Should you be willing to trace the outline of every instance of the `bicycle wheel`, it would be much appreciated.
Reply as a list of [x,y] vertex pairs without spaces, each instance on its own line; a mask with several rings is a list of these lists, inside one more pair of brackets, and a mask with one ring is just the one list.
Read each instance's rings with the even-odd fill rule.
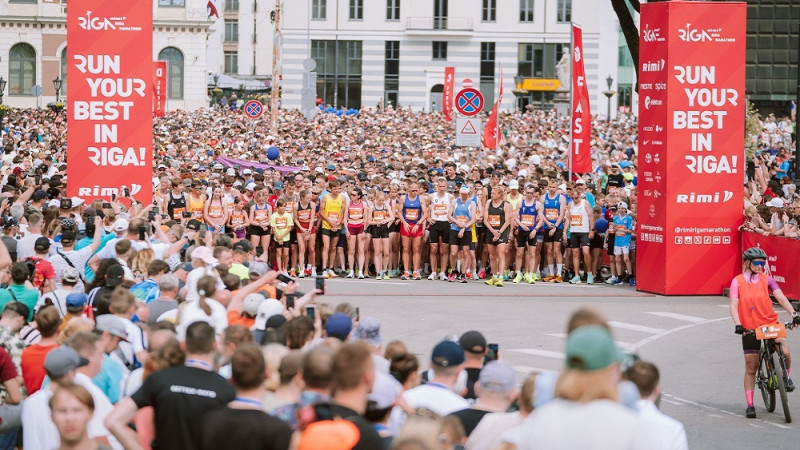
[[779,356],[778,359],[781,365],[780,370],[777,377],[778,391],[780,392],[780,396],[785,419],[785,423],[792,423],[791,414],[789,408],[787,392],[786,390],[784,376],[785,371],[783,367],[784,359]]
[[762,354],[761,360],[761,364],[758,365],[758,372],[756,372],[756,385],[761,392],[761,396],[764,400],[764,405],[767,409],[768,412],[775,411],[775,389],[770,389],[769,382],[769,368],[770,364]]

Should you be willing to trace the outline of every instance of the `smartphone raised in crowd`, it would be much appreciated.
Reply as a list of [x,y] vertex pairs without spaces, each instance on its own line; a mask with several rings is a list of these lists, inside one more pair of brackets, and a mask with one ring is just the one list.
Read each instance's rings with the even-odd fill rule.
[[105,202],[102,204],[102,208],[105,209],[111,209],[112,207],[111,203],[107,202]]
[[145,236],[146,231],[146,227],[144,226],[140,226],[138,229],[139,236],[139,240],[143,242],[146,238],[146,234]]
[[316,289],[318,290],[318,294],[321,295],[325,294],[325,279],[322,277],[317,276],[316,281]]
[[286,294],[286,306],[287,310],[295,307],[295,295],[293,294]]
[[491,360],[498,360],[499,358],[499,344],[495,343],[489,343],[487,346],[488,351],[487,354],[487,358]]
[[307,306],[306,309],[306,315],[311,318],[315,318],[315,307],[313,306]]
[[277,277],[278,280],[284,283],[290,283],[294,281],[292,278],[284,274],[279,274]]
[[192,213],[187,211],[185,211],[182,213],[182,217],[187,219],[192,217]]
[[150,211],[148,214],[148,221],[152,222],[155,218],[157,213],[155,212],[157,211]]

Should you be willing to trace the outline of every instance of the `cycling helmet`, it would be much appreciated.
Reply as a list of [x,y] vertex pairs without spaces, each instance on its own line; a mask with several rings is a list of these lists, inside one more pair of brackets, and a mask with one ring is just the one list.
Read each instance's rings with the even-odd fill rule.
[[743,253],[743,260],[748,261],[758,259],[767,259],[767,255],[761,248],[757,247],[752,247],[748,249]]

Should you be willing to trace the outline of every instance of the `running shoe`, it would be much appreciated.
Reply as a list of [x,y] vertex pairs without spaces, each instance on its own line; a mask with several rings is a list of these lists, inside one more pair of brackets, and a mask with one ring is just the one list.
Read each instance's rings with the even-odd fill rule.
[[347,275],[346,278],[350,278],[350,279],[354,278],[354,274],[353,270],[350,270]]
[[756,418],[756,411],[754,407],[755,406],[748,406],[745,413],[747,419],[748,418]]
[[450,282],[452,282],[456,281],[457,277],[456,273],[453,271],[447,276],[447,280]]
[[510,271],[505,271],[502,277],[502,280],[507,281],[508,281],[512,280],[511,273]]
[[300,271],[298,275],[296,276],[299,278],[305,278],[306,276],[305,271]]
[[580,276],[576,275],[568,282],[571,284],[581,284],[581,280]]
[[522,272],[517,272],[516,276],[513,281],[513,283],[517,284],[521,282],[523,280],[524,276]]
[[384,274],[380,273],[376,276],[376,280],[383,280],[384,278],[383,279],[383,275]]
[[594,282],[594,276],[590,273],[588,274],[587,275],[587,284],[593,284]]
[[295,269],[296,268],[292,268],[289,273],[290,278],[291,277],[295,277],[297,276],[296,273],[297,273]]
[[554,283],[562,283],[563,281],[562,277],[559,275],[557,276],[555,276],[553,280]]
[[795,387],[791,378],[787,377],[786,380],[785,387],[787,392],[793,392],[795,389]]
[[448,278],[445,272],[440,272],[439,274],[439,278],[441,281],[445,281],[449,279]]
[[504,281],[500,278],[497,278],[495,283],[494,285],[498,287],[504,287],[503,282]]
[[462,283],[468,283],[467,277],[463,274],[459,277],[459,281]]
[[613,276],[609,277],[606,281],[606,284],[615,284],[617,277],[612,275]]
[[489,278],[485,280],[485,282],[486,285],[495,285],[497,280],[496,278],[492,277]]
[[383,276],[383,280],[389,280],[391,278],[388,272],[385,272]]
[[483,269],[481,269],[478,273],[478,278],[481,279],[485,279],[486,277],[486,271]]
[[401,277],[400,276],[401,280],[409,280],[410,276],[409,272],[407,271],[405,271]]
[[413,280],[420,280],[421,278],[421,277],[418,271],[414,271],[412,276],[413,278]]
[[541,280],[540,275],[539,277],[538,273],[533,273],[532,275],[533,281],[534,283]]
[[629,285],[631,286],[636,286],[635,277],[631,276],[629,279]]
[[365,279],[365,278],[364,274],[360,272],[358,275],[358,279]]
[[428,277],[427,279],[432,281],[435,280],[436,280],[438,274],[436,272],[432,272]]
[[465,273],[465,278],[468,280],[477,279],[477,277],[468,270]]
[[620,278],[615,278],[615,279],[612,284],[615,285],[619,285],[623,283],[623,280]]
[[316,268],[312,268],[310,272],[310,276],[313,277],[317,277],[317,273]]

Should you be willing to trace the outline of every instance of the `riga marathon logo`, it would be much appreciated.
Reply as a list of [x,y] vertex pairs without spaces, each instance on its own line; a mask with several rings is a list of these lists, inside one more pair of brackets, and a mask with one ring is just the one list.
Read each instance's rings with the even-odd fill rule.
[[647,23],[642,32],[642,35],[645,42],[665,42],[665,37],[661,36],[660,32],[660,28],[651,29]]
[[685,42],[690,42],[694,43],[699,42],[736,42],[736,38],[732,37],[722,37],[722,28],[697,29],[692,27],[690,23],[687,23],[685,27],[678,29],[678,35],[681,40]]
[[78,17],[78,26],[84,30],[91,31],[106,31],[110,30],[133,31],[141,31],[141,26],[126,26],[126,17],[92,17],[92,11],[87,11],[85,17],[83,16]]

